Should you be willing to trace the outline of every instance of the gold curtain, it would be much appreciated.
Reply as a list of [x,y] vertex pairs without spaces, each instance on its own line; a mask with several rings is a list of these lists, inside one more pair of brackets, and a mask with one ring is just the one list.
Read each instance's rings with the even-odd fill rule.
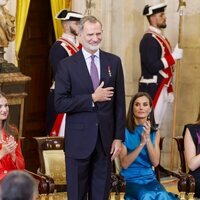
[[30,0],[17,0],[16,17],[16,35],[15,44],[16,60],[16,66],[18,66],[18,55],[20,48],[23,34],[26,21],[28,13],[30,2]]
[[66,9],[71,10],[71,6],[72,2],[71,0],[51,0],[51,4],[52,16],[54,28],[55,34],[56,39],[60,37],[61,36],[63,31],[61,25],[60,21],[55,19],[56,14],[62,9]]

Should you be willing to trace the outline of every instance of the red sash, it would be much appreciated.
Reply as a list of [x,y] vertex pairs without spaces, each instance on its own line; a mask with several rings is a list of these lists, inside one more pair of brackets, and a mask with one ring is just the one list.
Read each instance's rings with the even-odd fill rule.
[[[67,39],[61,37],[57,40],[62,42],[61,45],[67,52],[69,56],[73,55],[74,54],[79,50],[81,49],[82,45],[80,44],[77,45],[79,46],[76,46],[71,42],[69,40],[65,40]],[[50,133],[50,136],[58,136],[60,129],[61,125],[64,115],[64,113],[59,113],[61,114],[58,114],[54,123],[52,129]]]
[[[162,72],[163,73],[167,75],[167,77],[163,77],[163,79],[159,87],[153,100],[153,107],[155,108],[157,102],[159,98],[161,92],[164,86],[167,86],[168,88],[168,92],[172,92],[173,91],[172,84],[173,69],[173,65],[167,68],[163,69]],[[167,55],[171,55],[171,46],[168,40],[157,33],[150,30],[148,30],[147,33],[151,33],[154,38],[158,41],[161,46],[163,50],[163,54],[162,57],[166,56]]]
[[70,56],[74,54],[79,50],[80,50],[82,46],[79,42],[78,46],[75,46],[75,44],[68,40],[65,40],[67,39],[60,37],[62,38],[60,38],[57,40],[62,42],[61,45],[67,52],[69,55]]

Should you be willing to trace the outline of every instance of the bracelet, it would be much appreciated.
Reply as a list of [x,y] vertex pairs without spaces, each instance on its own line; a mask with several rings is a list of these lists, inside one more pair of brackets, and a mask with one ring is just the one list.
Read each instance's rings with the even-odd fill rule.
[[144,143],[140,143],[139,146],[144,146],[146,144]]

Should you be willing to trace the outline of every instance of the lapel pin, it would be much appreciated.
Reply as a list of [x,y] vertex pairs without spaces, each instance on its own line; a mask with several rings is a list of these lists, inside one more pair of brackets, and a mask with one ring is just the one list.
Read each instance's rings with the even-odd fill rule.
[[112,76],[111,69],[111,68],[108,64],[108,73],[110,77]]

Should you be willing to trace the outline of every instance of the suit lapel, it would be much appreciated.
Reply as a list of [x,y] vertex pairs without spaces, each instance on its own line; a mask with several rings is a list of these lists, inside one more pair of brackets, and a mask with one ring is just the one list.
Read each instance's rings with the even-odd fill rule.
[[110,65],[106,55],[104,52],[100,51],[100,68],[101,72],[100,79],[100,84],[103,80],[104,82],[104,87],[106,84],[107,82],[108,84],[109,78],[108,70]]
[[[76,57],[74,57],[76,62],[77,62],[77,74],[80,79],[80,82],[84,84],[88,89],[89,93],[90,92],[94,91],[92,81],[88,70],[87,67],[82,51],[81,50],[77,52]],[[110,64],[109,61],[106,55],[103,51],[100,50],[100,84],[103,80],[104,82],[104,86],[105,88],[107,84],[108,85],[110,77],[109,74],[109,67],[111,66],[111,62]]]
[[[104,82],[104,87],[108,87],[110,86],[109,82],[110,84],[110,79],[111,77],[109,75],[109,68],[111,65],[111,64],[107,55],[107,54],[100,50],[100,72],[101,70],[100,79],[100,84],[103,80]],[[99,108],[103,106],[108,102],[106,101],[104,102],[97,102],[96,104]]]
[[77,69],[77,74],[80,79],[80,82],[85,85],[88,89],[89,92],[93,91],[93,86],[91,78],[88,70],[87,67],[82,51],[81,49],[79,52],[78,50],[77,57],[74,59],[76,59],[77,65],[78,71]]

